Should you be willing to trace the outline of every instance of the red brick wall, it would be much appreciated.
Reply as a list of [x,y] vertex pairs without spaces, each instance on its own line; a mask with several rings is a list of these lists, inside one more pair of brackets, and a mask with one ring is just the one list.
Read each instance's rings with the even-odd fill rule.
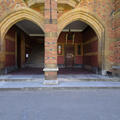
[[83,64],[93,66],[98,67],[98,54],[97,56],[98,49],[98,39],[95,32],[89,27],[83,32],[83,57],[84,55],[83,60]]
[[120,0],[114,0],[113,5],[114,5],[114,9],[113,16],[114,16],[113,23],[112,22],[113,26],[114,34],[114,38],[113,39],[110,43],[109,49],[110,53],[109,59],[112,65],[120,65]]
[[[6,52],[15,52],[15,41],[11,41],[10,39],[6,38]],[[12,36],[14,37],[16,36]],[[7,33],[7,35],[8,35],[8,34]],[[15,38],[13,38],[13,39],[14,39]]]
[[77,64],[83,64],[83,56],[75,56],[75,60],[74,63]]
[[5,51],[6,56],[5,61],[5,67],[8,67],[16,65],[15,64],[15,29],[13,26],[7,33],[5,37],[5,42],[6,46]]
[[[57,43],[56,45],[57,41],[57,2],[55,0],[49,1],[51,0],[45,0],[45,10],[44,8],[45,12],[44,10],[45,26],[44,24],[45,32],[45,65],[47,68],[56,67],[57,65],[57,53],[56,48],[57,50]],[[50,3],[51,1],[51,5],[52,11],[50,8]]]
[[65,55],[61,56],[58,56],[58,64],[64,64],[65,63],[64,56]]
[[6,55],[6,62],[5,60],[6,64],[5,62],[5,67],[8,67],[16,65],[15,64],[15,55]]

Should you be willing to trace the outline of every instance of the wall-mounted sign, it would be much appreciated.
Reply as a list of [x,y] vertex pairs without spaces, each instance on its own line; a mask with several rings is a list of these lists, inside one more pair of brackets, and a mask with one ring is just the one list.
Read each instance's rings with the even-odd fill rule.
[[59,44],[58,47],[58,55],[62,55],[62,45]]

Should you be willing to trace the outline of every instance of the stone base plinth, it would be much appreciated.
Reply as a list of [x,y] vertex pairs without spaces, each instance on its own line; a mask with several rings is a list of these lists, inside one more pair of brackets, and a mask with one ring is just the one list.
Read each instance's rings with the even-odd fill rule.
[[45,72],[45,80],[57,80],[57,72]]
[[120,77],[120,66],[112,66],[112,74],[113,76],[117,76]]
[[57,74],[58,68],[44,68],[43,70],[45,73],[44,72],[45,76],[45,80],[57,80]]

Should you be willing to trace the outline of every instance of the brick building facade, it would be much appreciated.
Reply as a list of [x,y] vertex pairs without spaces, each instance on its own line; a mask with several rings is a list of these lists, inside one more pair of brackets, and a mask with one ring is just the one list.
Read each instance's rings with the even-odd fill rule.
[[42,68],[45,74],[45,79],[48,80],[52,79],[57,79],[57,74],[60,68],[70,68],[74,67],[89,70],[95,73],[103,74],[103,75],[107,74],[107,71],[112,72],[113,75],[120,75],[120,0],[8,0],[2,0],[0,3],[0,70],[1,74],[10,72],[18,68],[26,67],[38,67]]

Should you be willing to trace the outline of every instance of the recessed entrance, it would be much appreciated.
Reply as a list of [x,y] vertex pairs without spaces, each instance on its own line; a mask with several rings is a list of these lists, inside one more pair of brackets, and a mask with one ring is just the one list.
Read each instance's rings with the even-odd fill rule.
[[74,21],[65,27],[61,33],[58,39],[58,62],[59,70],[60,68],[59,74],[79,74],[85,74],[98,73],[100,72],[98,56],[98,38],[95,32],[90,26],[85,23],[81,21]]
[[75,55],[74,54],[74,45],[66,45],[65,48],[65,67],[67,68],[75,66],[74,65],[74,59]]
[[6,73],[15,74],[43,74],[43,72],[42,70],[44,66],[44,33],[40,27],[34,23],[28,20],[23,20],[18,22],[10,28],[6,34],[4,39],[5,43],[5,67]]

